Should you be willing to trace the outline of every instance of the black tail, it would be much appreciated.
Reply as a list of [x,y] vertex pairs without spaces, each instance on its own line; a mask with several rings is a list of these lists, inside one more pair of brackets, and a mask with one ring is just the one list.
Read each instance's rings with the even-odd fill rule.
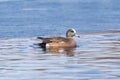
[[39,46],[42,48],[46,48],[46,43],[38,43],[38,47]]
[[43,37],[37,37],[37,39],[43,39]]

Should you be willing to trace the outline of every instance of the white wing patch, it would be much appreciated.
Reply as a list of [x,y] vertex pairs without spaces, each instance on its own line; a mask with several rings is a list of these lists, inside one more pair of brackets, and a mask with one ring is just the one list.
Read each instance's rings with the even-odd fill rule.
[[46,48],[50,48],[50,45],[48,44],[46,44]]

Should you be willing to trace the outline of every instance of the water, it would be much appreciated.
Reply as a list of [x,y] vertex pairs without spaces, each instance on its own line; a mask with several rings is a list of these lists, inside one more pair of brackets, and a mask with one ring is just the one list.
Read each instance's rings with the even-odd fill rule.
[[120,31],[116,33],[111,33],[88,35],[82,35],[80,39],[77,39],[78,47],[74,49],[68,49],[67,51],[63,50],[59,52],[57,52],[58,48],[57,50],[53,49],[44,51],[39,46],[35,45],[36,43],[41,42],[35,38],[13,38],[15,39],[6,38],[0,39],[0,75],[0,80],[48,80],[81,80],[119,80],[120,78],[120,39],[119,34],[120,36]]
[[95,0],[51,0],[0,0],[0,37],[3,38],[3,37],[6,38],[25,37],[29,37],[55,35],[63,35],[63,34],[67,29],[71,28],[75,28],[79,33],[86,32],[92,32],[108,30],[115,30],[120,29],[120,23],[119,25],[120,19],[120,5],[119,7],[120,1],[118,0],[99,0],[101,1]]
[[[28,0],[0,0],[0,80],[119,80],[120,78],[120,23],[119,25],[120,19],[120,11],[119,0],[75,0]],[[45,50],[36,45],[41,41],[36,39],[36,36],[56,36],[58,35],[63,36],[68,28],[75,28],[79,35],[80,33],[80,38],[75,38],[77,42],[77,48],[59,48],[49,49]]]

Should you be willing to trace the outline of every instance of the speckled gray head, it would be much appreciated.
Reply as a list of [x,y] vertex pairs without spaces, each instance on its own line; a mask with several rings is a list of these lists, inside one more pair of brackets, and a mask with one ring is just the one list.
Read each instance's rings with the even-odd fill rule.
[[74,37],[75,36],[80,37],[80,36],[76,34],[76,30],[72,28],[73,29],[68,29],[68,31],[66,33],[66,37]]

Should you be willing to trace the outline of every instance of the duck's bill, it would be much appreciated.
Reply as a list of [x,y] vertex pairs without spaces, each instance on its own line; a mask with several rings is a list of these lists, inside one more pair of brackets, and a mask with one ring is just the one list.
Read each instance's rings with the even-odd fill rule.
[[76,34],[75,36],[79,38],[80,38],[80,36]]

